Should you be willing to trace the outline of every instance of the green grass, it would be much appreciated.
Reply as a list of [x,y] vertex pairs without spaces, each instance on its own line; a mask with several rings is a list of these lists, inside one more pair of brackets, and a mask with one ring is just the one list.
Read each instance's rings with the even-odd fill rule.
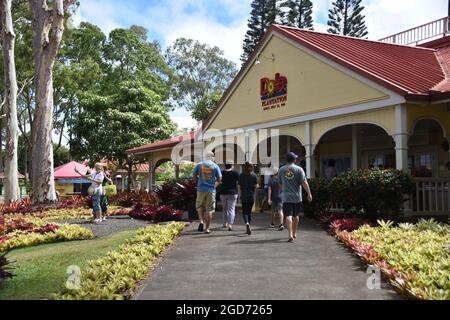
[[110,236],[97,239],[43,245],[15,250],[8,254],[9,259],[16,262],[14,264],[16,277],[6,280],[0,288],[0,300],[16,299],[20,300],[24,299],[28,300],[49,299],[51,294],[61,292],[68,276],[66,273],[67,267],[71,265],[77,265],[82,269],[87,265],[87,261],[99,258],[108,252],[115,249],[127,239],[131,237],[135,234],[135,230],[130,230],[117,233]]

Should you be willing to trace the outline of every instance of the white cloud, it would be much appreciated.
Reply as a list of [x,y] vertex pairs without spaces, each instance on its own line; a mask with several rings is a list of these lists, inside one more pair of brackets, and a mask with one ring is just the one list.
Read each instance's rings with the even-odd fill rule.
[[366,22],[369,32],[369,38],[376,40],[438,19],[447,15],[447,6],[448,4],[446,0],[431,0],[427,1],[419,0],[368,0],[363,2],[366,7],[364,13],[366,17]]

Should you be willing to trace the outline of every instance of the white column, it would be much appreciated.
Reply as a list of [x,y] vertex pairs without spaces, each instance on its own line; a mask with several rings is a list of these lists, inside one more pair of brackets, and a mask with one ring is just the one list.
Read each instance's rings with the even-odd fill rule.
[[409,135],[407,131],[407,111],[405,105],[397,105],[395,108],[395,117],[396,131],[393,137],[395,142],[396,160],[396,169],[405,171],[408,170],[408,139]]
[[308,121],[305,126],[306,130],[306,145],[304,146],[306,151],[306,156],[305,154],[306,162],[306,171],[307,178],[314,178],[315,176],[315,165],[314,152],[315,146],[312,142],[311,131],[311,123],[312,122]]
[[359,142],[358,125],[354,124],[353,126],[352,124],[352,169],[354,170],[358,170],[359,168]]
[[148,171],[147,188],[149,191],[152,190],[153,185],[154,185],[153,181],[154,177],[153,170],[153,157],[151,154],[148,161],[149,166]]

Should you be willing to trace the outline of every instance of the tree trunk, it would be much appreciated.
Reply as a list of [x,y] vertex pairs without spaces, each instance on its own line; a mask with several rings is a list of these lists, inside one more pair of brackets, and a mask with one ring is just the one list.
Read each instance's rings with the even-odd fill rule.
[[127,191],[129,192],[133,189],[134,185],[133,176],[132,168],[133,168],[132,162],[128,161],[127,162],[127,170],[128,180]]
[[36,104],[36,109],[31,132],[32,150],[31,156],[32,160],[32,168],[31,172],[32,184],[32,193],[33,203],[49,203],[57,201],[54,181],[52,136],[53,124],[53,66],[60,47],[64,26],[64,13],[70,5],[74,3],[74,0],[55,0],[51,2],[52,6],[50,9],[46,0],[29,0],[31,10],[33,18],[32,24],[33,34],[33,50],[34,56]]
[[15,63],[14,53],[15,39],[15,34],[13,28],[11,9],[11,4],[12,0],[3,0],[1,6],[2,23],[3,27],[2,33],[3,43],[4,68],[5,84],[5,112],[7,119],[5,157],[5,178],[4,182],[5,190],[5,194],[4,198],[6,203],[19,199],[20,197],[18,174],[18,130],[17,107],[17,87]]

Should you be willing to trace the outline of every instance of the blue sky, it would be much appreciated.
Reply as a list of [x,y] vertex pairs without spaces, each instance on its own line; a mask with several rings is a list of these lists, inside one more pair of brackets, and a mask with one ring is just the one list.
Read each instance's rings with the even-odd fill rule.
[[[251,0],[131,0],[126,1],[118,0],[81,0],[79,10],[73,22],[88,21],[97,25],[106,33],[117,27],[128,27],[133,24],[142,25],[148,29],[150,40],[157,40],[164,48],[180,37],[185,37],[195,39],[213,46],[219,46],[224,52],[226,57],[239,65],[239,58],[242,51],[242,43],[247,27],[247,20],[251,10],[250,6]],[[364,11],[370,39],[378,39],[433,20],[438,19],[447,15],[447,0],[363,0],[362,4],[366,7]],[[326,31],[326,22],[329,8],[333,0],[313,0],[314,6],[313,10],[314,14],[315,30]],[[190,117],[188,113],[182,110],[177,110],[171,114],[173,120],[178,123],[180,127],[193,127],[196,123]]]

